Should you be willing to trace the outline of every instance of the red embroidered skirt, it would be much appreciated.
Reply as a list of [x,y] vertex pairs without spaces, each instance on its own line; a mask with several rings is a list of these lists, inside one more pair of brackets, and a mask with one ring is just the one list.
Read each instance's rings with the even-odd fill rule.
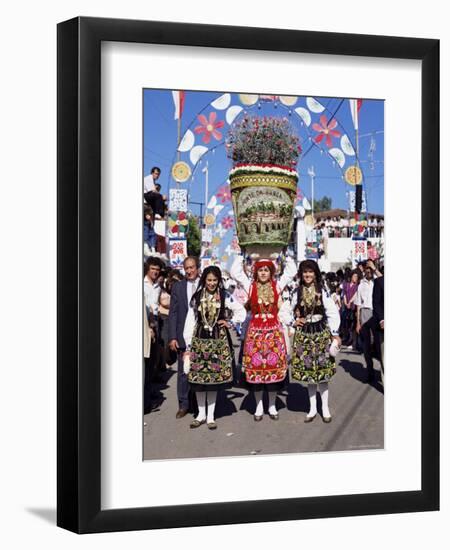
[[260,318],[252,318],[247,331],[244,348],[243,361],[244,370],[247,383],[252,384],[272,384],[281,382],[285,379],[287,371],[286,345],[282,328],[280,323],[276,317],[274,318],[268,318],[265,322]]

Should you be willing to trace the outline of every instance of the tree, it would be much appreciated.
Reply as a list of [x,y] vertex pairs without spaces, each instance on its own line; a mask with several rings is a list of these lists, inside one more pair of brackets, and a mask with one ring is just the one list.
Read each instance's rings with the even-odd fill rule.
[[314,200],[314,212],[320,212],[324,211],[331,210],[332,206],[332,198],[330,197],[325,196],[320,199],[316,200]]
[[201,238],[199,226],[196,217],[190,215],[188,220],[187,245],[188,255],[197,256],[197,258],[200,254],[201,248]]

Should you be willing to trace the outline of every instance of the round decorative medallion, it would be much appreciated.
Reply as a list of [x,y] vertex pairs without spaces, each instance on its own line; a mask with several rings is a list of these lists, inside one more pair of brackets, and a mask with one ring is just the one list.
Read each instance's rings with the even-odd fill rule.
[[362,181],[362,172],[360,168],[356,165],[352,165],[346,169],[344,176],[347,183],[351,185],[359,185]]
[[191,170],[188,164],[182,161],[180,161],[175,163],[172,167],[172,171],[171,172],[173,177],[175,181],[180,182],[184,182],[188,180],[191,175]]

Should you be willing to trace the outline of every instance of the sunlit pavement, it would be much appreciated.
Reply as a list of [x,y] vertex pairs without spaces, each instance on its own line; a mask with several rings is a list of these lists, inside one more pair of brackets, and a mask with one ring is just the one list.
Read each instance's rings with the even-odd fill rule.
[[296,384],[289,384],[284,391],[279,393],[276,404],[279,412],[279,421],[274,421],[267,415],[267,402],[262,422],[254,422],[253,415],[255,405],[252,396],[244,386],[237,386],[229,390],[219,392],[215,413],[217,430],[209,430],[205,424],[195,429],[189,429],[194,416],[190,414],[181,419],[174,418],[178,408],[176,392],[176,366],[162,375],[164,382],[154,387],[159,396],[155,401],[155,409],[144,417],[144,459],[159,459],[208,457],[307,452],[341,451],[369,449],[382,449],[384,444],[384,398],[378,361],[374,361],[376,371],[375,381],[369,385],[363,356],[356,352],[343,349],[337,359],[338,365],[336,374],[329,385],[329,404],[333,422],[327,424],[322,421],[320,401],[318,396],[319,413],[311,423],[303,423],[308,409],[308,396],[306,387]]

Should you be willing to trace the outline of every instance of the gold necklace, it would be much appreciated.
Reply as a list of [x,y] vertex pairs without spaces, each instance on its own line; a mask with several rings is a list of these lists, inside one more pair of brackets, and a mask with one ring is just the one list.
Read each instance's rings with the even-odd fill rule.
[[316,300],[316,290],[314,284],[313,284],[309,287],[303,286],[302,289],[302,300],[303,304],[308,310],[312,310],[314,308]]
[[272,286],[270,282],[264,283],[257,282],[257,286],[258,304],[265,305],[263,306],[268,306],[274,303],[274,295]]
[[219,317],[221,304],[220,301],[220,296],[216,291],[212,294],[205,289],[203,289],[200,301],[199,309],[203,326],[204,329],[209,331],[210,334],[212,334],[213,329],[217,322]]

